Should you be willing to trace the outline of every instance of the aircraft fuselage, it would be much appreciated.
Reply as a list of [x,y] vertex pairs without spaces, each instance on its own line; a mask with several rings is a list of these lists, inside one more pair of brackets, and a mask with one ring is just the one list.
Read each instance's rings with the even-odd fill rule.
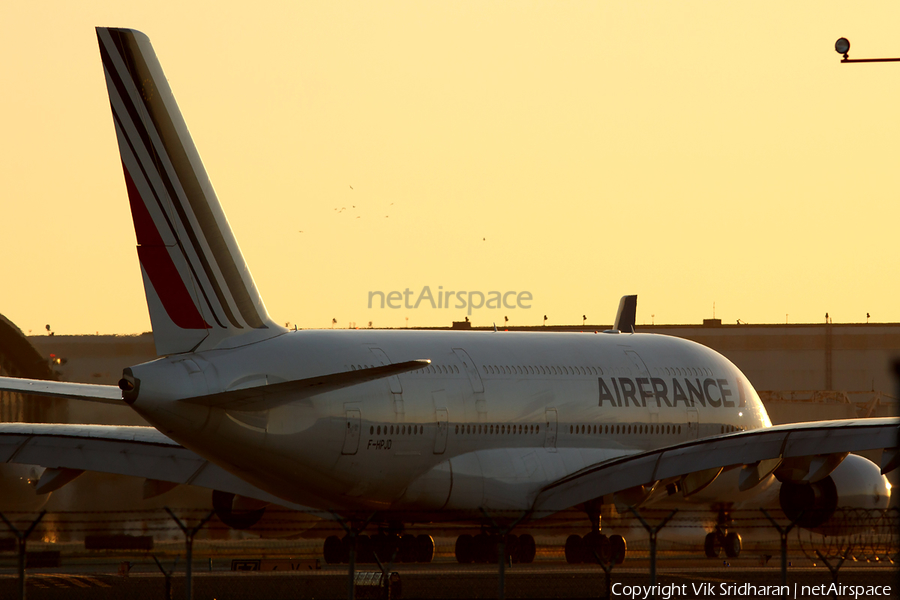
[[[527,509],[543,486],[593,463],[692,439],[770,425],[763,405],[745,376],[726,358],[704,346],[678,338],[650,334],[325,330],[286,333],[248,346],[166,357],[131,369],[141,388],[133,407],[168,436],[276,496],[307,506],[334,509],[432,510]],[[423,358],[433,361],[427,368],[302,399],[263,411],[226,410],[184,402],[180,399]]]

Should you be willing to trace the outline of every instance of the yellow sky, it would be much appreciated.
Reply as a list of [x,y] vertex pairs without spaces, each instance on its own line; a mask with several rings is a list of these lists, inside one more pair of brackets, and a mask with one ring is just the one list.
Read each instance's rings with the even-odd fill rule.
[[828,311],[835,322],[900,321],[897,257],[900,63],[841,65],[832,45],[840,35],[852,40],[851,57],[900,56],[900,4],[832,2],[391,2],[182,3],[162,0],[139,8],[128,3],[5,3],[0,10],[0,124],[3,134],[0,149],[0,311],[27,332],[133,333],[150,329],[94,25],[130,27],[144,31],[151,39],[273,319],[305,327],[348,326],[447,325],[466,316],[463,310],[367,309],[368,291],[435,289],[532,292],[532,309],[473,311],[475,325],[541,323],[611,322],[621,294],[639,293],[638,323],[696,323],[715,314],[726,322],[821,322]]

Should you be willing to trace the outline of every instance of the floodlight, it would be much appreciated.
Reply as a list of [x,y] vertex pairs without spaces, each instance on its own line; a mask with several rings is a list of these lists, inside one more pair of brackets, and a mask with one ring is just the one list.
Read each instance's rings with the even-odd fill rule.
[[850,47],[850,43],[847,39],[842,37],[837,40],[835,44],[835,49],[838,53],[843,55],[845,59],[848,58],[848,54]]

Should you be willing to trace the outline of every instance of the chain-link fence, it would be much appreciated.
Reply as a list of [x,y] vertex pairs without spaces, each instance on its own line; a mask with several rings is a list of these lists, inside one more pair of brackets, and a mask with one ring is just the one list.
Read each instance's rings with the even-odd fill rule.
[[[331,518],[272,508],[247,512],[243,531],[229,526],[207,508],[174,508],[162,510],[132,511],[17,513],[2,514],[7,534],[0,533],[0,598],[19,598],[23,589],[29,598],[185,598],[192,592],[194,598],[341,598],[352,597],[439,598],[470,597],[625,597],[644,585],[639,597],[695,597],[748,595],[728,585],[892,585],[896,594],[893,565],[898,558],[900,510],[838,509],[826,524],[815,531],[795,527],[781,511],[741,510],[607,510],[593,520],[580,510],[544,515],[484,511],[479,515],[426,515],[404,514],[405,527],[392,516],[376,513],[342,514]],[[785,533],[786,547],[782,560],[781,532]]]

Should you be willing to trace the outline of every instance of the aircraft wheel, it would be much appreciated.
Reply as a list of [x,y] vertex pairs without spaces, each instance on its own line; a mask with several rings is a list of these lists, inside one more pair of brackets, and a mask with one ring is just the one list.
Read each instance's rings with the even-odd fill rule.
[[473,562],[477,564],[484,564],[490,562],[489,551],[489,540],[487,534],[481,533],[473,537]]
[[518,536],[511,534],[507,536],[506,543],[506,553],[509,558],[510,562],[515,563],[519,563]]
[[373,552],[372,539],[367,535],[357,535],[357,562],[362,563],[375,563]]
[[396,534],[388,534],[388,545],[386,559],[382,559],[383,562],[399,562],[400,554],[402,547],[401,543],[402,537]]
[[422,563],[431,563],[434,557],[435,547],[434,540],[430,535],[420,534],[415,539],[415,544],[416,548],[414,561]]
[[742,546],[742,540],[739,534],[735,532],[730,532],[725,537],[723,545],[726,556],[730,558],[737,558],[741,552]]
[[401,537],[397,561],[403,563],[408,563],[417,562],[417,542],[416,537],[410,534],[406,534]]
[[609,540],[606,535],[595,532],[591,532],[583,537],[585,562],[592,564],[597,564],[598,557],[601,562],[609,564],[610,560],[610,547]]
[[474,561],[475,547],[474,538],[468,534],[459,535],[455,544],[455,555],[458,563],[463,564],[469,564]]
[[484,563],[490,564],[491,563],[497,563],[499,559],[500,541],[499,536],[495,535],[488,535],[486,538],[486,542],[484,559]]
[[341,539],[333,535],[327,537],[324,544],[324,557],[326,564],[339,564],[341,561]]
[[351,541],[349,536],[345,536],[340,539],[340,558],[339,562],[345,564],[349,563],[350,549]]
[[721,545],[718,534],[715,532],[711,532],[706,535],[704,543],[704,548],[706,556],[710,558],[718,558],[721,553]]
[[379,533],[371,537],[371,542],[373,554],[373,563],[374,561],[374,556],[384,564],[390,560],[390,556],[388,540],[388,536],[383,533]]
[[568,537],[565,544],[565,555],[567,563],[572,564],[580,564],[585,562],[585,547],[583,537],[573,534]]
[[518,537],[517,550],[520,563],[529,564],[533,562],[536,554],[536,545],[533,537],[529,534],[524,534]]
[[622,564],[625,560],[627,552],[627,542],[621,535],[614,535],[609,537],[610,551],[610,557],[613,563],[617,565]]

